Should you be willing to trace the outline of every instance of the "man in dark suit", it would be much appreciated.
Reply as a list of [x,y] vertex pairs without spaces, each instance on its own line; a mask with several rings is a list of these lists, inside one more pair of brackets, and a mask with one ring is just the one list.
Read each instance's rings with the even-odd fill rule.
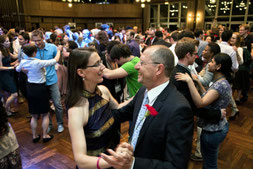
[[[122,122],[132,120],[133,124],[130,130],[130,144],[126,143],[121,143],[115,151],[111,150],[107,150],[112,156],[102,154],[102,158],[111,165],[116,168],[152,169],[166,168],[169,169],[187,169],[189,159],[191,150],[193,130],[193,113],[189,104],[183,95],[177,91],[174,85],[170,83],[169,77],[174,65],[174,57],[171,51],[165,46],[156,45],[147,48],[141,56],[140,61],[135,67],[139,71],[138,81],[144,85],[138,92],[134,98],[129,104],[113,113],[116,121]],[[148,111],[145,108],[145,104],[152,106],[159,114],[155,116],[150,115],[145,118],[144,114]]]

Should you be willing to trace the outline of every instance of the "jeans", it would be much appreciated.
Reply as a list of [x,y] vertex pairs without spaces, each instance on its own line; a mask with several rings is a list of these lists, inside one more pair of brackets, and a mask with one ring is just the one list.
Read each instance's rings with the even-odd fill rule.
[[203,161],[203,169],[216,169],[218,168],[217,163],[219,147],[220,143],[224,140],[228,132],[228,122],[221,131],[214,132],[210,132],[202,130],[201,137],[201,150]]
[[[60,94],[58,85],[56,82],[55,84],[47,86],[50,93],[51,98],[53,102],[55,108],[56,118],[58,125],[62,125],[63,123],[63,116],[62,118],[63,113],[63,109],[62,107]],[[52,121],[50,116],[49,115],[50,119],[49,126],[52,126]]]

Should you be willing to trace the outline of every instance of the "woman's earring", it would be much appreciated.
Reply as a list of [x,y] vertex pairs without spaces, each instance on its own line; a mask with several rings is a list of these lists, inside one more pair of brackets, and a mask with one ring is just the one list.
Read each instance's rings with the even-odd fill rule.
[[82,80],[84,81],[85,79],[83,76]]

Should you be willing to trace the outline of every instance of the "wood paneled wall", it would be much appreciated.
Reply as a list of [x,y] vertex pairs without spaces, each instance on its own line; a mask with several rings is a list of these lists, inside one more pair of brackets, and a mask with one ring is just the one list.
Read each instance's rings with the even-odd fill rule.
[[65,25],[69,22],[75,22],[78,27],[86,28],[91,29],[95,27],[95,23],[99,22],[102,23],[107,23],[109,22],[114,24],[114,27],[131,26],[137,25],[140,28],[142,28],[142,9],[139,5],[135,4],[111,4],[107,5],[91,4],[77,4],[73,3],[72,9],[68,7],[68,3],[48,1],[44,0],[32,0],[34,1],[27,0],[23,0],[24,11],[26,18],[26,27],[28,30],[32,28],[33,23],[39,24],[39,27],[42,27],[46,29],[52,28],[53,26],[57,25],[61,27]]

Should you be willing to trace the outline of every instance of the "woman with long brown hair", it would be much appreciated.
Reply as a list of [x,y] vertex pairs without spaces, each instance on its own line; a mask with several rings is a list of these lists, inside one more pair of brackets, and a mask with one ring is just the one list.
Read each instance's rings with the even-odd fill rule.
[[111,109],[117,109],[119,105],[105,86],[97,85],[103,81],[103,71],[105,67],[102,63],[102,61],[95,49],[91,48],[74,49],[70,54],[68,62],[68,88],[66,106],[68,110],[68,123],[74,157],[79,168],[107,168],[111,166],[98,156],[109,148],[115,148],[119,141],[118,128],[119,130],[119,124],[115,122]]
[[8,116],[11,116],[12,114],[10,107],[11,104],[17,96],[17,90],[13,75],[13,72],[14,66],[11,66],[11,58],[15,58],[15,56],[10,53],[9,50],[10,46],[10,42],[8,37],[4,35],[1,35],[0,38],[0,89],[1,89],[10,93],[12,93],[11,94],[7,99],[5,103],[5,108]]

